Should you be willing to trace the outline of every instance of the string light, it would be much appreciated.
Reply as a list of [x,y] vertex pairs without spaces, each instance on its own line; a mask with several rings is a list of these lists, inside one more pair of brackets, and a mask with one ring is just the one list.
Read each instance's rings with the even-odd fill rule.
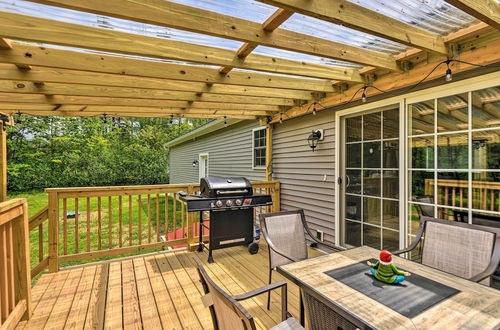
[[316,115],[317,114],[316,103],[315,101],[313,104],[313,115]]
[[369,86],[364,86],[363,89],[363,91],[361,99],[363,103],[366,103],[367,99],[366,94],[365,92],[368,87]]
[[282,122],[283,124],[283,116],[281,111],[280,113],[280,121],[279,119],[281,125]]
[[172,113],[170,121],[170,125],[174,124],[173,123],[173,115]]
[[452,75],[452,71],[449,65],[449,64],[451,61],[449,58],[446,62],[447,66],[446,75],[445,73],[445,78],[446,82],[451,82],[453,78]]
[[227,127],[227,118],[228,117],[224,116],[224,127]]

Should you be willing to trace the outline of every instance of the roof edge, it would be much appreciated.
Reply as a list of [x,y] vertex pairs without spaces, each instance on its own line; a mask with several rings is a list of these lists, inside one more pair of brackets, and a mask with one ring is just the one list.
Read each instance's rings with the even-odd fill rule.
[[[215,120],[207,123],[192,130],[185,134],[180,136],[173,140],[169,141],[166,145],[168,148],[190,141],[194,140],[197,138],[205,135],[219,130],[238,123],[244,120],[240,119],[228,119],[224,120],[220,119],[219,120]],[[226,121],[226,124],[223,122]]]

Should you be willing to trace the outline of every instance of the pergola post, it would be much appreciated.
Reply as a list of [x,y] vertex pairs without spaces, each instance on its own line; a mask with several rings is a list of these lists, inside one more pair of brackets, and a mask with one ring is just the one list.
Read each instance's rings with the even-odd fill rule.
[[266,130],[266,155],[265,153],[266,161],[266,181],[272,181],[273,168],[272,163],[272,142],[273,126],[272,124],[268,124]]
[[7,201],[7,139],[6,126],[4,121],[0,121],[0,202]]

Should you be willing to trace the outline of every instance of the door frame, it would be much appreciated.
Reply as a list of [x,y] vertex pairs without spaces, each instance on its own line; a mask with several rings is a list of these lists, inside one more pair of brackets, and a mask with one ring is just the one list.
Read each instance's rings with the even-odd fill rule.
[[403,172],[406,167],[406,149],[405,136],[406,132],[405,101],[403,96],[397,96],[367,104],[360,105],[349,109],[339,111],[335,113],[335,125],[336,129],[335,148],[335,176],[336,180],[335,189],[335,244],[340,245],[343,240],[344,233],[343,228],[342,214],[344,214],[343,198],[341,194],[345,191],[345,179],[340,184],[338,178],[345,177],[345,171],[343,161],[345,158],[345,122],[344,118],[356,115],[367,114],[371,112],[377,112],[378,109],[392,105],[394,106],[399,105],[399,124],[400,128],[399,137],[400,146],[399,163],[400,178],[399,187],[400,191],[399,202],[399,215],[400,219],[399,242],[399,247],[403,248],[406,243],[405,237],[406,227],[406,210],[405,203],[406,201],[405,176]]
[[[198,181],[203,177],[208,176],[209,174],[209,153],[201,153],[199,154],[198,155]],[[204,171],[206,167],[207,170],[205,174],[207,175],[203,176],[202,175],[202,171]]]

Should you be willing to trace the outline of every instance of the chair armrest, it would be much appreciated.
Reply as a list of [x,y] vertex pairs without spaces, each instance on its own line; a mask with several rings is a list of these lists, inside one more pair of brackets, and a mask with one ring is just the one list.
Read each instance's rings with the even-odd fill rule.
[[284,281],[279,281],[265,286],[240,295],[236,295],[231,297],[237,301],[245,300],[276,289],[281,288],[281,303],[282,321],[284,321],[290,316],[287,310],[287,283]]
[[235,300],[240,301],[252,298],[261,294],[277,289],[283,287],[285,290],[288,284],[284,281],[280,281],[273,283],[257,289],[248,292],[243,294],[237,295],[232,296]]
[[472,277],[470,280],[475,282],[479,282],[485,279],[493,274],[496,270],[500,262],[500,237],[496,237],[496,243],[494,247],[493,253],[489,264],[484,271]]
[[410,247],[396,251],[392,252],[393,255],[398,255],[412,251],[415,248],[411,246]]
[[314,242],[318,245],[322,245],[332,250],[339,251],[341,251],[348,250],[344,247],[343,247],[328,243],[324,242],[322,242],[318,240],[313,237],[311,237]]

